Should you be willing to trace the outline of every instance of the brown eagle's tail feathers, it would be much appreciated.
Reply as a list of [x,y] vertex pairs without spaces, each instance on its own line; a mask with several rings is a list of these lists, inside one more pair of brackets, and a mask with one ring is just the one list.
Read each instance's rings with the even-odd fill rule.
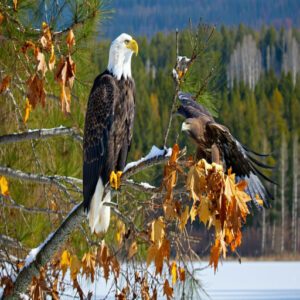
[[91,229],[92,233],[96,233],[97,234],[101,233],[105,233],[108,229],[110,221],[110,207],[108,206],[103,205],[103,203],[112,201],[111,200],[111,192],[109,191],[105,196],[103,195],[104,191],[104,186],[101,178],[99,178],[97,184],[95,191],[95,192],[91,201],[89,210],[88,215],[89,225]]

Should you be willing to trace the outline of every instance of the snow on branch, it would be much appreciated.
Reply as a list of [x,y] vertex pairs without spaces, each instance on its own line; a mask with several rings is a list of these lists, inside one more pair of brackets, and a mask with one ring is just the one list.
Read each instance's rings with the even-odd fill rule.
[[52,138],[50,137],[68,135],[72,137],[76,140],[80,142],[84,141],[83,140],[82,136],[78,133],[76,129],[72,128],[69,128],[62,126],[58,127],[46,129],[43,129],[29,130],[25,132],[9,134],[7,135],[0,136],[0,144],[5,144],[10,143],[21,142],[26,140],[41,139]]
[[[79,226],[84,219],[84,211],[83,202],[80,203],[74,206],[74,207],[57,230],[50,234],[44,242],[30,252],[25,261],[25,265],[21,270],[15,279],[13,290],[11,295],[6,299],[19,299],[19,295],[25,292],[33,277],[39,274],[40,267],[44,266],[60,248],[71,234],[73,230]],[[160,149],[155,146],[153,146],[149,154],[143,158],[127,165],[122,176],[122,180],[125,185],[132,185],[133,182],[126,180],[131,176],[153,166],[167,162],[170,157],[172,149]],[[55,176],[49,177],[42,175],[31,174],[13,170],[9,168],[0,167],[0,174],[9,176],[20,179],[35,181],[43,183],[51,183],[51,178],[65,178],[60,176]],[[111,202],[111,210],[130,226],[135,227],[131,220],[124,216]],[[143,183],[139,185],[147,189],[153,189],[153,187],[147,184]],[[76,179],[78,184],[80,180],[81,179]],[[106,186],[106,190],[111,187]]]

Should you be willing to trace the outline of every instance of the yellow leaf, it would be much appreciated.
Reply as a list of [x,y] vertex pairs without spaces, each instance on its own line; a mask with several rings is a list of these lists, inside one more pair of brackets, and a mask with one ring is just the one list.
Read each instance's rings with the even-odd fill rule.
[[70,269],[72,281],[73,279],[74,281],[77,277],[77,275],[80,271],[81,267],[81,262],[76,255],[74,255],[71,257],[70,264]]
[[123,240],[123,237],[125,233],[126,227],[125,229],[125,225],[122,221],[118,220],[116,226],[117,230],[115,236],[117,243],[118,246],[120,246]]
[[195,221],[196,217],[198,214],[198,208],[194,205],[193,205],[190,211],[190,214],[191,222]]
[[161,244],[165,234],[165,224],[162,217],[159,217],[158,219],[152,222],[151,239],[157,246],[158,247],[160,247]]
[[177,279],[177,266],[176,262],[172,262],[171,266],[171,270],[172,284],[174,285],[176,283]]
[[128,259],[132,258],[137,252],[138,249],[136,241],[134,241],[130,246],[128,253]]
[[60,267],[63,273],[63,278],[67,270],[70,265],[70,253],[66,250],[64,250],[61,256],[60,265]]
[[25,106],[25,110],[23,122],[26,123],[30,115],[30,113],[32,110],[32,105],[30,103],[28,98],[26,98]]
[[75,36],[73,30],[71,30],[73,29],[69,30],[66,40],[66,42],[68,46],[69,50],[71,50],[71,49],[75,44]]
[[185,211],[181,214],[180,219],[179,228],[182,232],[183,231],[186,225],[189,218],[189,208],[190,207],[186,206]]
[[168,280],[166,279],[164,283],[163,290],[163,294],[166,295],[167,299],[168,300],[172,299],[173,295],[173,289],[174,288],[170,287]]
[[0,190],[2,195],[7,196],[9,195],[8,183],[7,179],[3,176],[0,176]]

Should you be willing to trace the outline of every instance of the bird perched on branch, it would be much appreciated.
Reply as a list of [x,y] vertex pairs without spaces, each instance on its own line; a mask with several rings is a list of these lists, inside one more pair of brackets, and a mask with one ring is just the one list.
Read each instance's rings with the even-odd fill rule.
[[214,162],[223,165],[225,171],[232,167],[232,172],[236,174],[237,179],[244,179],[247,183],[247,191],[256,207],[260,207],[258,202],[256,196],[263,200],[265,206],[269,207],[269,200],[273,198],[262,182],[261,178],[274,184],[276,184],[260,171],[259,167],[267,169],[273,168],[259,161],[256,157],[265,157],[266,155],[255,152],[245,147],[236,139],[232,135],[227,127],[216,122],[208,110],[194,100],[191,94],[179,92],[178,97],[179,97],[180,105],[177,112],[186,118],[182,125],[182,131],[186,133],[197,145],[196,160],[205,159],[210,163]]
[[118,188],[120,184],[120,178],[125,165],[128,153],[131,143],[135,110],[135,84],[131,72],[131,61],[133,53],[138,54],[138,44],[130,35],[123,33],[112,42],[110,48],[108,66],[106,70],[95,79],[89,98],[86,112],[84,133],[83,150],[83,182],[84,208],[88,213],[89,225],[93,233],[107,232],[110,220],[110,207],[102,204],[111,200],[111,192],[104,193],[106,184],[109,182],[113,188]]

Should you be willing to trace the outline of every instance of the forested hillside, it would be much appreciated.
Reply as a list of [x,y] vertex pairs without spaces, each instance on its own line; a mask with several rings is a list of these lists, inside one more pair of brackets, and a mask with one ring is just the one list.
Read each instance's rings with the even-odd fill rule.
[[219,26],[223,25],[230,26],[237,26],[241,23],[257,29],[264,25],[273,25],[278,28],[283,27],[299,26],[300,3],[296,0],[279,0],[275,1],[269,0],[245,0],[241,1],[237,0],[219,0],[213,1],[204,0],[200,1],[188,0],[183,1],[175,0],[151,0],[147,1],[131,0],[113,0],[112,5],[115,11],[115,16],[112,22],[108,22],[105,27],[107,33],[110,37],[114,37],[122,30],[137,35],[145,35],[149,37],[158,32],[169,32],[178,27],[181,29],[186,27],[190,17],[196,24],[200,18],[204,21]]
[[[298,178],[299,168],[298,159],[300,121],[299,117],[300,111],[300,57],[299,30],[283,30],[277,31],[272,27],[256,31],[240,25],[237,29],[222,28],[215,32],[206,55],[197,66],[198,70],[192,75],[194,79],[201,76],[205,78],[213,69],[205,94],[200,97],[200,101],[210,107],[213,112],[217,114],[221,123],[225,124],[240,141],[248,147],[260,153],[272,153],[267,162],[275,168],[266,174],[279,184],[271,189],[275,197],[270,210],[256,216],[253,221],[254,230],[246,229],[245,240],[249,233],[249,240],[244,243],[243,254],[277,253],[299,249],[299,231],[296,226],[299,222],[297,189],[299,184]],[[167,123],[167,118],[171,103],[171,93],[173,85],[170,73],[175,57],[175,34],[165,35],[159,32],[148,42],[144,38],[139,40],[140,54],[133,64],[133,71],[137,88],[137,115],[131,157],[137,158],[154,144],[158,144],[162,139]],[[108,44],[101,42],[97,62],[101,70],[106,67]],[[180,54],[189,56],[191,51],[187,31],[180,36]],[[178,116],[172,131],[174,142],[177,138],[181,120]],[[179,138],[182,145],[188,143],[181,134]],[[191,143],[188,150],[192,152],[194,147]]]

